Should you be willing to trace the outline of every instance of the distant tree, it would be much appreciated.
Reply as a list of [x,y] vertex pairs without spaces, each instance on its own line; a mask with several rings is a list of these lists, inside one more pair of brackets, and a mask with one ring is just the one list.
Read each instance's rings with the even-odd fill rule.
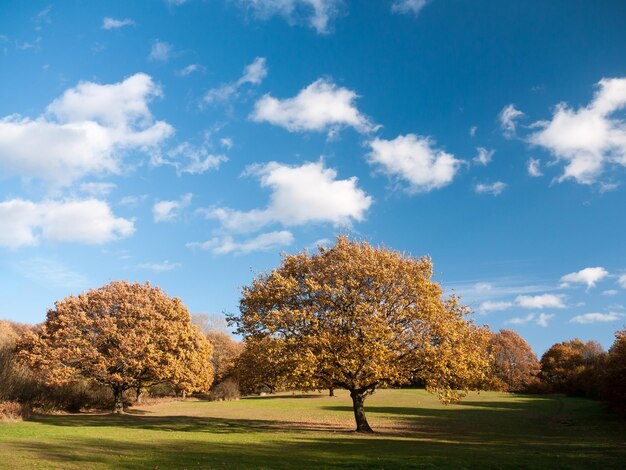
[[242,343],[235,340],[228,331],[226,319],[221,315],[209,315],[202,313],[192,315],[192,323],[199,328],[213,347],[211,362],[214,372],[214,386],[235,375],[235,364],[236,360],[241,353],[244,347]]
[[601,386],[602,366],[605,360],[606,354],[597,341],[590,341],[583,343],[579,338],[555,344],[548,349],[541,358],[541,378],[551,386],[554,391],[576,396],[598,397]]
[[55,308],[48,311],[47,318],[36,333],[26,333],[18,343],[19,354],[23,361],[42,372],[48,384],[61,385],[85,378],[110,387],[114,393],[114,413],[123,413],[122,393],[127,389],[145,387],[169,381],[188,392],[208,389],[212,380],[212,372],[210,364],[211,346],[190,320],[190,315],[180,299],[168,297],[161,289],[145,284],[121,282],[113,282],[105,286],[77,296],[70,296],[55,303]]
[[615,340],[608,353],[606,363],[606,370],[603,387],[604,391],[603,398],[607,400],[612,407],[626,413],[626,329],[615,333]]
[[503,391],[524,391],[532,384],[537,381],[537,377],[540,371],[540,364],[530,345],[514,331],[503,329],[491,335],[488,348],[492,358],[492,375],[489,382],[490,388]]
[[473,326],[466,318],[468,311],[456,298],[442,299],[442,288],[431,280],[432,264],[428,258],[417,259],[383,248],[375,248],[364,242],[360,243],[341,236],[332,248],[318,248],[317,254],[302,253],[284,257],[277,269],[254,280],[252,285],[244,288],[240,306],[240,316],[231,318],[237,325],[247,344],[258,344],[268,340],[275,348],[262,357],[280,363],[283,358],[289,365],[290,381],[305,388],[316,388],[320,384],[347,389],[352,397],[357,432],[372,432],[364,412],[364,400],[380,386],[408,383],[415,375],[423,378],[429,390],[438,393],[443,401],[456,400],[482,377],[488,368],[488,359],[485,348],[488,336],[486,330]]

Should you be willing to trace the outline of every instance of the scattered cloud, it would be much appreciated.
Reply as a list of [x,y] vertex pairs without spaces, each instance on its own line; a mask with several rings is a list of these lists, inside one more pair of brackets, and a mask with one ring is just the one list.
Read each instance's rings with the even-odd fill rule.
[[429,0],[396,0],[392,3],[391,10],[392,12],[400,14],[410,14],[416,16],[420,13],[423,8],[429,3]]
[[232,236],[228,235],[221,237],[215,237],[205,242],[198,242],[188,243],[186,247],[209,250],[215,254],[227,254],[231,253],[238,254],[245,254],[260,251],[272,251],[279,247],[292,245],[294,238],[290,231],[275,231],[261,234],[255,237],[239,242],[235,241]]
[[107,202],[95,199],[33,202],[21,199],[13,199],[6,201],[0,202],[0,246],[15,248],[36,245],[41,240],[56,242],[74,242],[92,244],[100,244],[132,235],[135,231],[133,221],[114,216]]
[[246,84],[257,85],[261,84],[263,80],[268,74],[265,57],[256,57],[253,62],[245,67],[242,75],[237,81],[224,84],[219,87],[211,89],[204,95],[204,102],[211,104],[221,102],[225,102],[237,96],[240,88]]
[[548,326],[549,319],[550,320],[556,315],[552,314],[548,314],[542,313],[537,317],[536,322],[539,326],[546,327]]
[[92,197],[103,197],[108,195],[112,190],[116,188],[116,184],[109,182],[89,182],[80,184],[80,191],[85,194]]
[[626,289],[626,274],[621,274],[618,279],[618,283],[622,288]]
[[533,177],[538,177],[543,176],[543,174],[540,168],[540,160],[532,158],[530,158],[527,163],[527,170],[529,175]]
[[474,188],[476,193],[483,194],[490,194],[494,196],[497,196],[501,194],[507,186],[506,183],[499,181],[492,183],[480,183],[476,184]]
[[220,145],[226,149],[229,150],[234,146],[234,142],[232,138],[227,138],[221,138],[220,141]]
[[86,278],[82,275],[63,264],[55,260],[41,257],[36,257],[21,261],[16,265],[16,269],[19,274],[40,284],[46,286],[52,286],[73,289],[78,289],[83,287],[88,283]]
[[186,77],[192,74],[197,72],[201,72],[205,71],[205,67],[199,64],[190,64],[185,67],[175,72],[177,76],[184,77]]
[[119,204],[125,206],[133,208],[138,207],[140,203],[148,199],[148,194],[143,194],[141,195],[134,195],[126,196],[120,199]]
[[502,109],[499,115],[499,119],[503,133],[506,138],[510,139],[514,137],[516,133],[516,121],[520,118],[524,116],[524,113],[519,110],[515,108],[515,105],[509,104]]
[[473,158],[473,161],[478,164],[485,166],[492,161],[492,158],[496,150],[491,149],[487,149],[483,147],[477,147],[477,156]]
[[153,217],[155,222],[170,222],[176,220],[180,214],[181,211],[190,205],[193,196],[191,193],[187,193],[177,200],[165,200],[155,203],[153,207]]
[[593,100],[586,106],[576,109],[571,108],[565,103],[561,103],[556,106],[551,120],[535,122],[532,127],[541,129],[527,137],[529,142],[549,150],[559,161],[565,161],[564,173],[558,178],[560,182],[570,178],[581,184],[591,184],[597,181],[607,164],[618,164],[626,166],[626,119],[613,115],[626,107],[626,77],[624,78],[602,79],[598,84]]
[[138,264],[136,267],[140,269],[144,269],[152,271],[156,273],[171,271],[181,266],[179,263],[170,263],[169,261],[165,261],[161,262],[144,263]]
[[276,15],[282,16],[291,24],[300,23],[304,22],[319,34],[329,34],[332,21],[339,15],[343,0],[235,0],[240,7],[251,12],[258,18],[264,20]]
[[567,287],[571,284],[585,284],[588,289],[595,287],[596,283],[600,281],[609,275],[608,271],[602,267],[588,267],[576,272],[570,273],[561,277],[561,287]]
[[545,294],[533,296],[521,295],[515,299],[517,305],[524,308],[533,309],[556,308],[565,308],[564,299],[565,295]]
[[469,133],[470,137],[475,137],[478,127],[476,126],[472,126],[471,128],[470,126]]
[[0,166],[5,174],[47,180],[58,186],[64,186],[87,174],[121,173],[122,159],[131,149],[150,153],[173,133],[173,128],[167,122],[154,120],[148,105],[153,98],[162,96],[161,90],[148,75],[138,73],[118,83],[104,85],[91,82],[82,82],[67,91],[48,106],[45,114],[35,119],[12,115],[0,119]]
[[548,314],[542,313],[538,315],[531,313],[524,317],[515,317],[510,319],[505,322],[506,324],[521,325],[533,322],[542,327],[547,327],[549,320],[553,318],[555,314]]
[[506,310],[511,308],[515,305],[513,302],[505,301],[485,301],[480,304],[477,310],[481,313],[486,314],[495,311],[501,311]]
[[435,142],[428,137],[423,137],[413,134],[399,136],[392,140],[386,140],[377,138],[367,143],[372,151],[366,156],[370,164],[379,166],[384,173],[391,177],[408,183],[408,191],[411,193],[426,192],[444,187],[452,182],[460,167],[463,162],[443,150],[434,147]]
[[202,174],[208,171],[218,169],[221,164],[228,161],[228,156],[212,153],[207,143],[200,146],[195,146],[187,142],[183,142],[167,152],[167,159],[162,159],[157,162],[160,164],[168,164],[174,166],[178,174],[189,174],[193,175]]
[[313,223],[331,223],[335,225],[348,225],[353,221],[363,221],[366,212],[372,203],[372,198],[357,186],[357,177],[341,180],[337,180],[337,172],[333,169],[324,167],[323,161],[305,163],[300,166],[291,166],[273,162],[249,167],[246,174],[258,177],[262,187],[271,189],[270,201],[266,209],[255,209],[248,211],[240,211],[227,208],[216,208],[202,211],[206,217],[218,219],[224,228],[230,232],[251,232],[273,223],[278,223],[284,226],[297,226]]
[[619,291],[614,289],[610,289],[602,292],[602,295],[607,296],[614,296],[620,293],[619,292]]
[[167,62],[171,57],[173,50],[173,46],[165,41],[155,40],[152,45],[150,53],[148,57],[149,61],[163,62]]
[[569,321],[572,323],[586,324],[597,323],[603,323],[616,321],[622,319],[625,315],[618,313],[614,312],[610,312],[605,314],[601,313],[589,313],[575,316]]
[[294,98],[278,99],[267,94],[257,101],[250,117],[257,122],[267,122],[284,128],[291,132],[313,131],[318,132],[328,132],[329,136],[333,136],[343,127],[352,127],[359,132],[366,133],[374,131],[378,128],[364,115],[357,109],[354,102],[358,96],[355,92],[344,87],[340,87],[325,79],[321,78],[301,90]]
[[106,30],[117,29],[121,28],[135,24],[135,21],[129,18],[121,19],[117,19],[109,17],[104,17],[101,28]]

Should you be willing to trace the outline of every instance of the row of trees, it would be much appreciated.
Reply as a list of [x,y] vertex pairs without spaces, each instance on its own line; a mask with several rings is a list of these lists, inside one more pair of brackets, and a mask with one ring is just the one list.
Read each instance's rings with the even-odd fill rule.
[[[617,346],[601,358],[595,342],[582,345],[581,356],[585,362],[580,370],[568,347],[552,347],[539,362],[526,342],[512,331],[503,330],[494,335],[487,327],[478,327],[468,318],[469,310],[455,297],[444,299],[440,285],[432,281],[432,264],[428,258],[417,258],[339,236],[334,246],[284,257],[277,268],[256,278],[242,293],[239,314],[228,317],[244,341],[237,344],[222,327],[206,316],[191,317],[180,300],[170,298],[150,284],[115,283],[57,302],[42,325],[23,334],[15,350],[22,365],[42,372],[47,384],[57,386],[87,380],[113,390],[115,412],[122,412],[122,395],[125,390],[140,390],[167,383],[186,393],[209,391],[210,387],[240,386],[244,392],[289,389],[347,389],[352,399],[357,432],[371,432],[364,409],[365,399],[380,387],[422,384],[446,403],[460,399],[470,389],[492,389],[514,391],[545,390],[561,391],[572,383],[566,374],[576,370],[581,384],[600,379],[599,364],[612,364],[623,369],[626,336],[618,336]],[[624,395],[623,382],[610,386]],[[602,382],[610,383],[605,373]]]

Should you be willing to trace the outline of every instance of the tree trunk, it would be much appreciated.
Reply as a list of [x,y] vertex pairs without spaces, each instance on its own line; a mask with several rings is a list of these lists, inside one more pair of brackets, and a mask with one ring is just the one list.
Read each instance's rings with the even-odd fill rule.
[[114,404],[113,413],[116,414],[122,414],[124,413],[123,408],[123,389],[114,387],[113,389],[114,397]]
[[335,395],[334,391],[334,387],[330,387],[329,390],[329,397],[334,397]]
[[141,387],[137,387],[136,390],[136,398],[135,402],[138,404],[140,404],[142,400],[142,393]]
[[369,425],[367,421],[364,409],[364,403],[365,397],[363,393],[352,390],[350,394],[353,401],[353,406],[356,424],[357,426],[356,431],[364,433],[372,433],[373,431]]

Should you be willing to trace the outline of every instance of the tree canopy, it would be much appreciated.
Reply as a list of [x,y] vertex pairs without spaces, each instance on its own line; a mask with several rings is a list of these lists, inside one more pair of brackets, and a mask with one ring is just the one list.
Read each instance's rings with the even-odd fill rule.
[[365,417],[364,400],[380,386],[407,383],[419,376],[444,402],[458,399],[464,390],[472,387],[482,379],[489,365],[485,348],[489,333],[467,321],[468,309],[460,304],[457,298],[443,299],[441,286],[432,281],[432,262],[427,258],[416,258],[384,248],[378,248],[340,236],[334,246],[327,248],[320,247],[315,255],[305,252],[283,257],[281,265],[270,273],[258,276],[250,286],[244,288],[240,306],[240,315],[231,317],[246,341],[258,343],[268,338],[280,345],[271,352],[287,360],[273,363],[290,363],[290,380],[293,385],[309,388],[320,386],[343,388],[350,390],[358,432],[372,431]]
[[147,387],[164,382],[171,382],[189,392],[209,389],[213,376],[211,364],[212,346],[190,322],[190,315],[180,299],[168,297],[161,289],[145,284],[122,282],[113,282],[107,285],[76,296],[70,296],[55,303],[55,308],[49,310],[45,321],[36,332],[26,333],[18,345],[20,357],[31,366],[41,371],[49,384],[62,384],[86,378],[111,387],[115,399],[114,412],[123,412],[122,393],[129,388]]
[[514,331],[503,329],[493,334],[489,342],[489,349],[493,362],[493,369],[489,384],[492,389],[507,391],[524,391],[530,385],[537,381],[537,377],[540,371],[540,364],[530,345]]

